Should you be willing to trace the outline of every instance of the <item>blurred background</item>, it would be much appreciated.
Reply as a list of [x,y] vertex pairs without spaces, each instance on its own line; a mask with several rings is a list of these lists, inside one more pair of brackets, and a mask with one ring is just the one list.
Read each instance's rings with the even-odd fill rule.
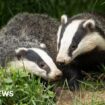
[[60,19],[60,16],[65,13],[66,14],[69,16],[71,16],[80,12],[90,11],[94,12],[95,11],[104,13],[105,11],[105,0],[0,0],[0,28],[7,23],[8,20],[16,14],[20,12],[24,12],[37,13],[44,13],[49,15],[55,18]]

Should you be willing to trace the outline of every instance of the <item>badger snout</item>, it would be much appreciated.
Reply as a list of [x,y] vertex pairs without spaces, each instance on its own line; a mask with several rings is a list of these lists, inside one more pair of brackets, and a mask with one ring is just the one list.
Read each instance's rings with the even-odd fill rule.
[[61,79],[62,76],[62,72],[60,70],[58,74],[57,72],[55,75],[55,80]]
[[56,59],[56,62],[62,65],[67,64],[69,64],[71,61],[71,57],[67,56],[60,56],[58,55]]
[[48,76],[49,76],[50,80],[50,81],[54,81],[58,80],[62,78],[62,70],[61,72],[58,68],[58,70],[55,70],[55,72],[50,72]]

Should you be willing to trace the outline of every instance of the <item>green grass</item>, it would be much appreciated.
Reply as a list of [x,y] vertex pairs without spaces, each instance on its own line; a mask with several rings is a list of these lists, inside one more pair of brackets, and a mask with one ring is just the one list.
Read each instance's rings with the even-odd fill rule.
[[37,78],[33,76],[31,78],[29,74],[22,70],[15,70],[11,69],[11,72],[7,72],[7,70],[5,69],[0,69],[0,92],[1,90],[6,91],[13,91],[13,97],[9,96],[10,97],[6,97],[0,96],[0,105],[55,105],[54,99],[55,95],[53,91],[51,91],[52,86],[50,85],[49,84],[47,88],[41,83],[40,78]]
[[2,26],[6,24],[8,20],[16,14],[20,12],[24,12],[39,13],[45,13],[53,17],[60,19],[60,16],[65,13],[66,14],[69,16],[71,16],[78,13],[88,11],[94,11],[103,12],[104,14],[105,8],[105,1],[103,0],[0,0],[0,26]]
[[[54,85],[50,85],[50,84],[46,87],[41,83],[41,79],[36,77],[37,76],[30,75],[23,69],[5,68],[6,69],[1,68],[0,71],[0,105],[56,105],[56,96],[54,92],[53,90],[52,92],[52,88],[55,88]],[[104,105],[105,103],[105,101],[101,100],[101,94],[105,96],[105,91],[104,93],[105,86],[105,82],[97,79],[96,81],[89,79],[88,81],[88,79],[81,82],[80,80],[81,85],[80,94],[83,94],[83,91],[86,95],[88,94],[90,98],[89,101],[91,103],[88,103],[88,99],[84,98],[86,101],[84,105]],[[74,105],[82,105],[82,101],[81,95],[74,95],[73,100],[72,98],[73,104]],[[3,96],[1,95],[1,91],[13,91],[13,96],[7,96],[9,97]],[[68,88],[68,84],[66,80],[65,82],[62,86],[60,85],[63,88]],[[93,74],[92,76],[94,77]],[[69,93],[69,90],[68,91]]]

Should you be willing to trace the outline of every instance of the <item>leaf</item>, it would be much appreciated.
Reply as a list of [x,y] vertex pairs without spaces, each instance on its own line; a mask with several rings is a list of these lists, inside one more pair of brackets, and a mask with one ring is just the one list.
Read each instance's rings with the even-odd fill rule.
[[14,82],[13,81],[11,78],[6,78],[5,77],[4,82],[9,84]]
[[50,97],[54,97],[55,96],[54,92],[50,91],[48,91],[49,98]]

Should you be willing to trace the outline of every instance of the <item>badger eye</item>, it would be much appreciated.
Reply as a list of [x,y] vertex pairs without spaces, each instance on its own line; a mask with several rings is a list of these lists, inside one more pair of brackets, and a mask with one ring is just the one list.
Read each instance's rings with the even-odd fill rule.
[[44,63],[43,62],[38,65],[42,68],[44,67]]
[[77,45],[72,45],[71,48],[73,50],[75,50],[76,46]]
[[21,55],[17,54],[16,55],[17,59],[20,60],[21,59]]
[[76,45],[73,45],[70,47],[75,48],[76,48]]

